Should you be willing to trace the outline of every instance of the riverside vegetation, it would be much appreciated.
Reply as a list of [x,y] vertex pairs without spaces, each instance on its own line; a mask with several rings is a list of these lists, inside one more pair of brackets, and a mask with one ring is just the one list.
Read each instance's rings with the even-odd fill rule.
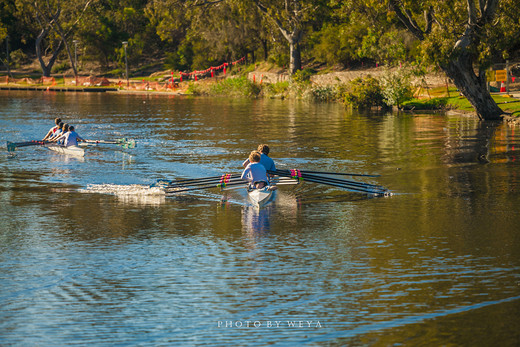
[[[457,110],[463,113],[470,113],[474,112],[472,105],[454,86],[429,86],[424,82],[425,71],[414,67],[404,67],[397,70],[386,69],[379,78],[368,75],[356,78],[346,83],[338,83],[324,86],[313,85],[310,78],[318,72],[308,68],[297,72],[292,76],[291,80],[274,83],[257,83],[247,78],[247,73],[253,71],[254,66],[252,65],[243,71],[228,78],[206,82],[190,82],[186,90],[186,94],[199,95],[237,97],[297,98],[320,102],[341,102],[347,107],[358,109],[371,109],[375,108],[385,110],[394,108],[400,111],[440,111]],[[520,102],[516,102],[508,95],[491,95],[496,103],[502,106],[505,112],[515,117],[520,116]]]

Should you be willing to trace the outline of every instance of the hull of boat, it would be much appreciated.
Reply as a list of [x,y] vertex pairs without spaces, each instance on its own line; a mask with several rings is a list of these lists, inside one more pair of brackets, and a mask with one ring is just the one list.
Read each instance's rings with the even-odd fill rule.
[[274,192],[275,191],[271,190],[268,186],[260,189],[252,189],[248,190],[248,194],[249,198],[253,204],[253,205],[261,207],[262,206],[269,202]]
[[63,154],[82,157],[86,154],[84,149],[77,146],[64,146],[56,144],[51,144],[49,145],[45,145],[44,147],[50,150]]

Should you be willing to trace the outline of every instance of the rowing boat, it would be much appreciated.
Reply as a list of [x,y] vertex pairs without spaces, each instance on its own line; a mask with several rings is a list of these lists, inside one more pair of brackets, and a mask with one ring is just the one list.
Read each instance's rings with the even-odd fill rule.
[[65,146],[54,143],[49,143],[51,144],[45,144],[42,146],[50,150],[63,154],[75,156],[82,157],[86,154],[84,149],[77,146]]
[[254,205],[260,207],[268,203],[273,194],[275,189],[274,190],[272,186],[267,186],[262,188],[256,189],[257,188],[250,189],[252,188],[247,188],[249,198],[253,204]]

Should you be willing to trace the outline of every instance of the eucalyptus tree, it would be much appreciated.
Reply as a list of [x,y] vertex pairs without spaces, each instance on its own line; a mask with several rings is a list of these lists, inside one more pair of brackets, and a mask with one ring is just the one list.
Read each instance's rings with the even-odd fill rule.
[[[35,41],[36,55],[42,69],[43,76],[49,77],[53,66],[60,52],[65,48],[75,75],[77,75],[77,71],[73,59],[68,41],[71,37],[89,6],[94,0],[71,1],[49,0],[42,1],[18,0],[17,5],[20,10],[31,14],[40,28],[39,33]],[[44,60],[44,55],[50,51],[52,56],[46,63]]]
[[[7,41],[8,34],[7,33],[7,29],[1,25],[3,24],[1,22],[0,24],[0,42],[6,42],[6,46],[8,44]],[[9,63],[9,57],[6,52],[5,59],[2,59],[0,54],[0,60],[6,67],[8,75],[11,76],[11,73]],[[8,50],[5,51],[7,52]]]
[[520,3],[516,0],[459,0],[443,1],[425,0],[420,2],[409,0],[388,0],[388,7],[412,34],[422,43],[427,59],[439,65],[442,69],[474,107],[480,119],[489,120],[500,119],[503,112],[491,97],[486,85],[486,71],[490,65],[492,58],[497,58],[496,47],[502,47],[506,52],[508,48],[504,46],[505,37],[510,39],[513,35],[502,32],[505,27],[516,26],[511,18],[520,11]]
[[152,22],[156,23],[157,34],[176,51],[169,53],[171,65],[181,69],[186,68],[203,68],[226,60],[239,58],[258,49],[262,44],[265,37],[262,19],[252,3],[238,0],[217,0],[213,1],[197,0],[157,0],[149,3],[147,14]]
[[163,47],[157,32],[157,23],[154,19],[150,9],[152,1],[132,0],[98,0],[93,2],[84,20],[80,23],[77,32],[85,53],[91,60],[99,62],[102,68],[106,70],[110,69],[115,61],[120,67],[124,65],[124,47],[121,42],[128,42],[127,51],[129,64],[134,67],[147,62],[152,58],[156,59],[162,52]]
[[293,74],[301,69],[302,64],[301,51],[301,43],[305,33],[307,26],[318,20],[322,11],[327,8],[326,2],[321,0],[316,1],[306,0],[284,0],[283,2],[275,0],[252,0],[259,10],[268,19],[274,23],[274,24],[289,44],[290,55],[289,72]]

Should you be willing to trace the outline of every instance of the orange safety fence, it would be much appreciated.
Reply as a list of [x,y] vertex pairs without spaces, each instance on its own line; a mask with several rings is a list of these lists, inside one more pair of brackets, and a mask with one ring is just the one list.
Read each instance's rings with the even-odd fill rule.
[[54,77],[42,77],[38,79],[28,78],[27,77],[23,78],[15,78],[7,76],[4,76],[0,78],[0,83],[10,84],[8,83],[16,84],[20,84],[45,85],[49,85],[53,86],[57,84]]
[[188,73],[184,72],[179,72],[182,83],[183,78],[186,79],[194,79],[196,82],[199,78],[210,77],[214,77],[216,72],[222,71],[225,76],[228,67],[233,66],[242,62],[245,61],[245,57],[243,57],[236,61],[229,63],[224,63],[219,66],[211,67],[204,70],[196,70]]
[[107,86],[111,85],[111,84],[108,79],[104,77],[86,76],[80,77],[79,75],[77,78],[73,76],[68,77],[68,76],[63,75],[64,84],[67,85],[82,86],[86,87],[91,86]]

